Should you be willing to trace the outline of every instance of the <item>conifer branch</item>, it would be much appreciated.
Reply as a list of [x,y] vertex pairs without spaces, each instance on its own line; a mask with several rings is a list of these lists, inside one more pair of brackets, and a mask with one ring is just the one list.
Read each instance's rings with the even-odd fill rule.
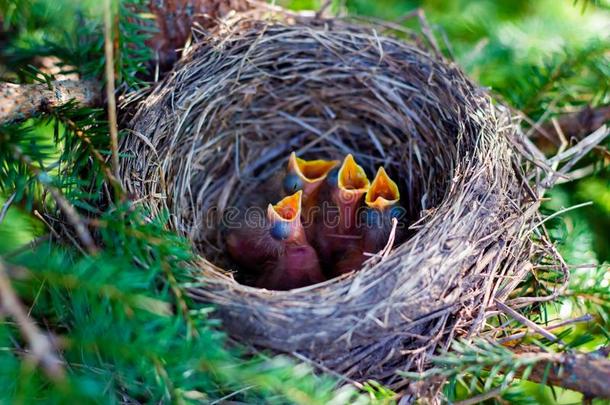
[[0,83],[0,123],[27,119],[40,112],[46,112],[63,105],[73,100],[84,106],[93,106],[100,103],[101,95],[99,83],[88,81],[63,80],[48,83],[26,84]]
[[471,342],[455,341],[452,346],[452,350],[432,358],[433,367],[421,373],[411,372],[398,372],[403,376],[417,380],[422,380],[437,376],[452,379],[470,376],[472,384],[468,390],[473,391],[479,381],[482,381],[484,391],[489,391],[496,387],[505,390],[516,378],[564,388],[580,392],[589,398],[610,398],[610,363],[605,352],[595,353],[585,353],[570,351],[558,353],[548,352],[534,346],[525,345],[514,347],[508,347],[486,340],[478,339]]
[[[587,353],[565,352],[548,356],[535,364],[526,378],[531,381],[560,387],[580,392],[584,394],[586,398],[599,398],[610,399],[610,360],[597,353]],[[518,356],[530,356],[542,353],[541,349],[534,346],[521,346],[514,349]]]
[[102,155],[96,148],[91,139],[77,123],[66,117],[58,117],[64,125],[68,128],[86,145],[94,158],[97,162],[106,178],[112,185],[116,193],[122,195],[124,191],[121,183],[117,177],[113,173],[106,163],[106,159]]
[[30,157],[22,153],[18,147],[12,147],[15,157],[25,165],[32,174],[36,176],[41,185],[48,191],[55,201],[58,207],[63,213],[74,229],[80,240],[83,243],[89,254],[97,254],[99,250],[94,241],[94,240],[87,227],[74,207],[64,196],[59,189],[52,185],[48,173],[37,166],[33,163]]

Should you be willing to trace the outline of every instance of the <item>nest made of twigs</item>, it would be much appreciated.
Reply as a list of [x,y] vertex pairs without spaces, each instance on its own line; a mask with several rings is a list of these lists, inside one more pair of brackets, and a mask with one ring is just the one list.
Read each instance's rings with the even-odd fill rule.
[[[166,208],[171,214],[171,226],[191,239],[200,259],[196,264],[203,286],[190,291],[195,299],[214,304],[226,330],[239,342],[294,354],[355,380],[377,379],[397,389],[403,384],[395,371],[424,368],[426,358],[441,344],[444,348],[452,338],[477,332],[489,303],[505,299],[533,255],[535,247],[521,231],[530,224],[536,198],[520,176],[521,159],[508,140],[516,128],[508,111],[493,104],[486,92],[469,81],[457,66],[419,45],[384,35],[378,27],[339,20],[309,19],[289,25],[277,22],[248,21],[197,42],[168,76],[140,104],[122,146],[122,175],[129,191],[155,213]],[[285,292],[269,291],[238,284],[229,272],[236,269],[226,257],[218,221],[227,208],[244,205],[243,198],[283,168],[291,150],[302,156],[339,158],[351,152],[370,174],[382,164],[401,187],[403,204],[408,208],[411,235],[407,241],[368,260],[360,271],[325,283]]]

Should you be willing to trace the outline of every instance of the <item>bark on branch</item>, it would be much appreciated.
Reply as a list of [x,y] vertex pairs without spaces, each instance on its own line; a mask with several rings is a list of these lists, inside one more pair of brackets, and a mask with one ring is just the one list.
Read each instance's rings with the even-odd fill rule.
[[63,105],[72,100],[76,101],[83,106],[89,106],[98,105],[101,101],[101,91],[99,83],[91,81],[83,81],[66,80],[53,82],[49,85],[45,83],[41,84],[24,84],[0,83],[0,123],[26,119],[39,112],[48,111],[56,107]]
[[[546,384],[560,387],[583,393],[586,398],[599,398],[610,399],[610,361],[605,353],[567,353],[559,353],[537,363],[527,379],[539,383],[545,382]],[[540,349],[534,346],[518,346],[512,350],[521,355],[533,355],[543,353]]]

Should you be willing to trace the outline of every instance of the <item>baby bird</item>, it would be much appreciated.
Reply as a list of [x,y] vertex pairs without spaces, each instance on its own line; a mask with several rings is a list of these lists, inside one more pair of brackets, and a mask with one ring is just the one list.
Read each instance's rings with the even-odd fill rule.
[[383,167],[380,167],[368,191],[365,196],[365,203],[367,207],[363,213],[364,219],[363,223],[364,227],[363,251],[371,253],[376,253],[384,247],[388,240],[392,227],[392,218],[398,219],[402,216],[403,210],[398,204],[400,199],[400,195],[397,184],[390,178]]
[[358,241],[358,245],[350,245],[343,255],[336,263],[334,267],[334,275],[340,275],[358,269],[368,257],[363,252],[376,253],[385,246],[392,228],[392,218],[399,218],[402,209],[397,205],[400,197],[398,188],[395,182],[390,179],[384,168],[380,167],[374,179],[365,195],[365,203],[367,208],[361,212],[361,220],[358,224],[363,238]]
[[[293,216],[297,210],[296,205],[300,205],[302,190],[292,195],[283,199],[276,205],[268,205],[265,218],[248,215],[240,220],[235,221],[236,227],[229,229],[225,238],[226,248],[229,254],[238,265],[250,273],[259,274],[263,271],[269,261],[276,260],[282,248],[282,242],[292,231],[291,227],[298,225],[285,219]],[[258,209],[249,212],[254,214],[259,213]]]
[[301,222],[302,199],[303,191],[299,190],[294,194],[283,199],[275,205],[269,204],[267,211],[267,216],[269,224],[269,235],[277,255],[265,262],[263,275],[257,281],[258,287],[276,290],[287,290],[306,286],[324,281],[317,254],[306,238],[304,229]]
[[363,168],[357,164],[353,156],[349,153],[345,158],[337,174],[337,181],[336,185],[331,192],[331,199],[338,209],[337,228],[340,235],[357,235],[356,225],[357,213],[362,197],[369,189],[370,183]]
[[[340,168],[329,175],[329,190],[330,198],[337,212],[325,212],[323,220],[318,227],[317,246],[319,255],[324,263],[329,265],[338,261],[354,262],[353,257],[361,254],[361,244],[362,236],[357,226],[358,212],[363,195],[369,190],[370,183],[363,168],[357,164],[353,156],[349,154],[345,158]],[[337,275],[335,270],[332,275]]]
[[289,158],[287,173],[283,181],[283,188],[286,194],[290,194],[294,193],[298,190],[303,190],[302,203],[302,211],[301,215],[304,223],[308,225],[313,224],[313,213],[312,209],[318,204],[318,198],[321,187],[330,171],[340,163],[336,160],[324,160],[320,159],[314,160],[305,160],[297,157],[295,152],[292,152]]

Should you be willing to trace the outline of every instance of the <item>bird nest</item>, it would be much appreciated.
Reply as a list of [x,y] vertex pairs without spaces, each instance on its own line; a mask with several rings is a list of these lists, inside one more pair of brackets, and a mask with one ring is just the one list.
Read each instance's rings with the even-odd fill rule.
[[[171,227],[191,240],[199,258],[194,265],[199,285],[189,293],[198,301],[213,303],[226,331],[239,343],[292,354],[355,381],[375,379],[399,390],[404,383],[395,371],[423,369],[430,354],[459,336],[471,336],[480,329],[487,309],[508,297],[540,250],[522,230],[529,228],[537,208],[537,196],[523,179],[522,160],[511,141],[516,126],[508,110],[493,104],[488,94],[470,81],[458,67],[416,41],[408,42],[383,33],[380,27],[341,20],[310,19],[291,23],[246,21],[202,39],[186,50],[181,61],[138,106],[130,125],[131,133],[122,142],[122,176],[129,191],[154,213],[169,211]],[[322,283],[289,291],[268,291],[236,282],[235,266],[225,252],[221,222],[228,209],[246,206],[285,165],[292,150],[302,157],[341,159],[351,152],[370,175],[382,164],[399,185],[408,216],[406,241],[389,240],[385,249],[367,260],[361,270]]]

